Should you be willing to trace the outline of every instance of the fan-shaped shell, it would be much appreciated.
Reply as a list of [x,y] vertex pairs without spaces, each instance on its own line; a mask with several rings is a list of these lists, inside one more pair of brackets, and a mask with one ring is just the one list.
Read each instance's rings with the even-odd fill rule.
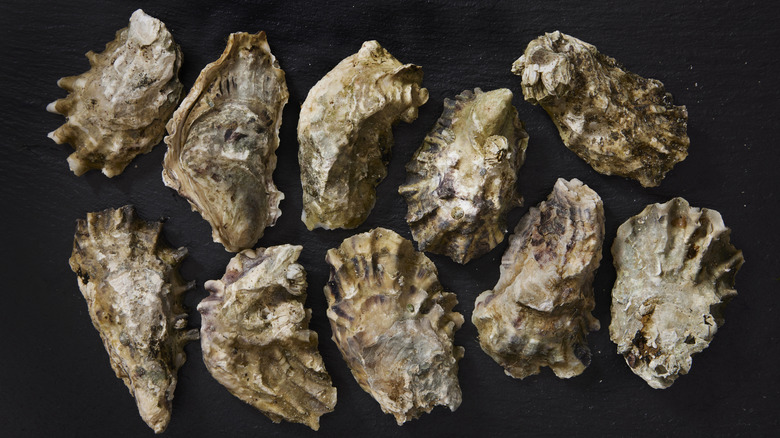
[[661,389],[671,386],[678,377],[688,373],[692,365],[692,355],[705,349],[712,340],[719,327],[723,325],[723,307],[736,293],[734,286],[735,276],[744,261],[742,253],[729,242],[730,231],[716,210],[693,208],[683,198],[674,198],[666,203],[649,205],[639,214],[631,218],[619,227],[612,249],[617,278],[612,293],[610,336],[632,371],[644,379],[652,388]]
[[281,213],[278,206],[284,196],[275,186],[272,177],[276,164],[275,152],[279,144],[278,133],[282,117],[282,110],[288,99],[285,76],[271,52],[264,31],[256,34],[236,33],[229,35],[227,46],[220,58],[203,69],[191,90],[167,126],[169,134],[165,139],[169,149],[164,158],[163,182],[190,202],[192,209],[198,212],[211,224],[213,241],[223,244],[228,251],[234,252],[253,246],[263,234],[266,227],[274,225]]
[[160,240],[162,222],[146,222],[136,217],[133,206],[87,214],[87,220],[78,220],[70,266],[79,278],[78,285],[87,302],[89,314],[110,357],[111,365],[117,376],[122,379],[135,399],[141,418],[157,433],[164,431],[170,420],[173,395],[177,382],[177,372],[186,359],[183,348],[186,343],[197,338],[197,330],[186,331],[187,314],[183,306],[183,293],[193,287],[193,283],[185,283],[178,274],[178,267],[187,252],[186,248],[173,249]]
[[107,44],[103,52],[97,54],[91,51],[86,54],[91,66],[90,70],[80,75],[60,78],[58,85],[69,92],[68,96],[48,105],[46,110],[66,116],[67,122],[48,135],[58,144],[69,143],[75,150],[68,158],[70,169],[79,176],[91,169],[101,169],[108,178],[120,174],[133,158],[140,154],[147,153],[163,138],[166,123],[179,101],[183,87],[177,76],[182,60],[180,49],[163,23],[138,9],[131,16],[129,26],[118,31],[115,39]]
[[275,422],[283,420],[305,424],[315,430],[319,429],[319,416],[333,411],[336,401],[336,392],[317,349],[318,339],[317,333],[307,329],[312,310],[304,308],[307,284],[305,269],[297,262],[302,246],[282,245],[242,251],[231,260],[222,279],[205,282],[205,288],[211,294],[197,306],[202,316],[201,339],[204,361],[211,374],[235,396],[257,408]]
[[528,136],[511,103],[513,95],[507,88],[484,92],[478,88],[473,91],[466,90],[453,100],[445,99],[443,113],[407,166],[407,182],[398,189],[409,205],[406,219],[421,250],[446,255],[459,263],[465,263],[488,252],[503,240],[506,229],[506,213],[521,202],[516,187],[517,172],[524,162]]
[[319,227],[328,229],[356,227],[364,221],[375,204],[375,188],[385,177],[393,141],[392,126],[400,120],[410,123],[417,118],[418,108],[428,100],[428,91],[420,86],[423,74],[421,67],[410,64],[403,65],[375,41],[368,41],[363,44],[359,52],[343,60],[311,89],[302,107],[298,126],[299,156],[303,194],[303,207],[302,220],[310,230]]
[[602,256],[601,252],[604,235],[604,212],[601,199],[594,191],[577,179],[569,181],[558,179],[548,199],[529,211],[519,222],[502,259],[500,278],[494,289],[482,293],[476,300],[472,321],[477,326],[481,348],[505,369],[506,374],[521,379],[539,372],[541,367],[549,366],[558,377],[568,378],[581,374],[590,363],[591,354],[586,339],[588,332],[599,329],[600,323],[591,315],[594,305],[592,282]]
[[686,158],[689,141],[687,134],[687,109],[683,106],[676,106],[660,81],[641,77],[625,70],[613,59],[598,52],[594,46],[557,31],[540,37],[530,43],[523,54],[512,66],[513,73],[522,77],[522,87],[526,101],[543,106],[556,125],[565,145],[602,174],[623,176],[637,180],[645,187],[656,187],[672,167]]
[[325,259],[331,267],[330,279],[324,289],[329,307],[327,313],[333,332],[333,338],[359,384],[379,403],[383,411],[394,415],[399,425],[432,410],[437,405],[446,405],[453,411],[461,404],[461,391],[457,380],[458,361],[463,355],[463,348],[453,345],[454,332],[464,323],[462,315],[451,310],[457,303],[456,295],[444,291],[438,280],[436,266],[421,253],[414,250],[412,243],[394,232],[382,227],[344,240],[339,248],[329,250]]

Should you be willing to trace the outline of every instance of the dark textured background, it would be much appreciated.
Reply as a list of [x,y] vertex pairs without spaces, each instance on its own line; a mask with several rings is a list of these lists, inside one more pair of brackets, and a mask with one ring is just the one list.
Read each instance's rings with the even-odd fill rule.
[[[572,2],[429,1],[365,4],[351,2],[243,1],[113,2],[75,0],[56,2],[5,0],[0,5],[0,167],[0,233],[2,293],[0,304],[0,428],[3,436],[152,436],[123,384],[114,375],[68,264],[76,219],[91,211],[132,203],[146,219],[167,218],[164,235],[174,245],[190,249],[181,274],[199,284],[187,297],[193,328],[200,325],[195,305],[204,297],[203,282],[221,276],[231,255],[210,239],[210,226],[175,192],[163,186],[160,175],[164,144],[134,161],[121,176],[110,179],[95,171],[75,178],[64,161],[71,149],[45,137],[65,120],[44,110],[47,103],[67,94],[56,86],[58,77],[79,74],[89,67],[84,52],[102,50],[138,6],[166,23],[185,54],[180,77],[188,90],[203,67],[221,54],[229,32],[266,30],[272,50],[286,72],[291,98],[285,110],[275,181],[286,197],[279,222],[259,241],[262,246],[289,243],[305,245],[300,261],[308,271],[311,327],[320,334],[320,349],[339,394],[336,411],[321,418],[321,436],[522,435],[769,435],[777,430],[780,411],[778,293],[780,283],[777,119],[780,39],[777,3],[771,2],[613,2],[590,6]],[[545,198],[558,177],[579,178],[602,195],[607,217],[604,258],[595,280],[596,310],[603,329],[589,336],[594,362],[580,377],[560,381],[548,370],[522,381],[511,379],[479,349],[473,325],[468,321],[455,337],[467,349],[459,370],[464,402],[454,414],[441,407],[399,428],[356,383],[331,340],[322,288],[328,276],[324,252],[354,233],[383,225],[411,238],[403,217],[407,208],[395,190],[404,179],[404,166],[442,111],[442,100],[472,87],[509,87],[531,138],[519,184],[527,202],[510,214],[510,228],[531,207]],[[609,251],[617,227],[649,203],[665,201],[681,195],[695,206],[717,209],[733,231],[732,242],[745,253],[746,263],[736,278],[739,294],[726,312],[726,322],[709,349],[696,356],[691,374],[680,378],[669,390],[654,390],[630,371],[608,338],[610,290],[616,276]],[[634,181],[600,175],[563,146],[554,126],[542,109],[523,102],[519,80],[509,69],[531,39],[557,29],[590,42],[637,74],[662,80],[677,102],[689,107],[690,156],[671,171],[658,189],[644,189]],[[422,65],[430,98],[414,124],[399,124],[388,178],[379,186],[377,204],[367,221],[354,231],[307,231],[300,220],[301,202],[296,134],[299,107],[316,81],[368,39],[376,39],[401,61]],[[190,343],[175,397],[173,417],[165,436],[315,436],[304,425],[276,424],[228,393],[206,372],[198,343]],[[475,296],[494,285],[505,243],[463,268],[440,256],[430,256],[439,268],[441,283],[460,297],[458,309],[470,321]]]

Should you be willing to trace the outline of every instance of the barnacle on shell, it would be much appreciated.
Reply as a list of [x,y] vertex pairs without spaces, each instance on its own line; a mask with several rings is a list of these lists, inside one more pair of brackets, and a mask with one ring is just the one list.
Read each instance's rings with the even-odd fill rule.
[[307,329],[312,310],[304,308],[307,284],[305,269],[297,262],[302,246],[280,245],[264,249],[244,250],[231,260],[222,279],[205,282],[205,287],[211,294],[197,306],[202,316],[201,341],[204,361],[211,374],[235,396],[255,407],[277,423],[283,420],[305,424],[315,430],[319,429],[319,416],[333,411],[336,401],[336,392],[317,349],[318,339],[317,333]]
[[610,336],[632,371],[644,379],[652,388],[661,389],[669,387],[680,376],[688,373],[692,365],[692,355],[705,349],[724,322],[722,313],[726,303],[737,294],[734,288],[735,275],[745,260],[742,255],[729,241],[730,232],[717,211],[692,207],[683,198],[674,198],[666,203],[649,205],[639,214],[629,219],[618,228],[612,251],[617,277],[612,293]]
[[399,425],[432,410],[437,405],[446,405],[453,411],[461,404],[461,392],[457,377],[458,361],[463,355],[463,348],[453,345],[454,332],[464,323],[462,315],[451,310],[458,303],[455,294],[444,291],[438,280],[436,266],[422,253],[415,251],[412,243],[394,232],[382,227],[345,239],[339,247],[328,251],[325,259],[331,267],[330,279],[324,289],[329,307],[327,313],[331,323],[334,340],[360,386],[378,402],[384,412],[393,414]]
[[513,95],[509,89],[499,89],[487,92],[477,88],[473,91],[465,90],[453,100],[445,99],[443,114],[406,167],[408,174],[406,183],[398,189],[409,205],[406,219],[421,250],[447,255],[458,263],[465,263],[488,252],[503,240],[506,229],[506,213],[521,202],[516,187],[517,172],[524,162],[528,137],[511,102]]
[[108,43],[102,53],[87,52],[91,69],[81,75],[61,78],[57,84],[69,92],[68,96],[49,104],[46,110],[66,116],[67,122],[48,135],[58,144],[69,143],[75,150],[68,158],[70,169],[79,176],[91,169],[101,169],[108,178],[120,174],[133,158],[140,154],[147,153],[162,139],[167,121],[179,101],[183,87],[177,76],[182,60],[180,49],[163,23],[138,9],[131,16],[129,26],[118,31],[115,40]]
[[556,125],[565,145],[601,173],[633,178],[646,187],[657,186],[672,167],[686,158],[689,141],[687,134],[687,111],[685,106],[676,106],[660,81],[641,77],[625,70],[614,59],[599,53],[594,46],[556,31],[541,36],[529,44],[524,53],[512,66],[513,73],[522,77],[522,89],[526,100],[542,106]]
[[272,177],[276,164],[275,152],[279,144],[278,133],[282,117],[282,110],[289,98],[284,73],[271,53],[264,31],[256,34],[236,33],[229,35],[227,46],[220,58],[203,69],[191,90],[167,125],[168,135],[165,140],[169,147],[164,159],[163,182],[190,202],[193,210],[197,211],[211,224],[213,241],[222,243],[228,251],[234,252],[253,246],[263,234],[266,227],[274,225],[281,213],[278,206],[284,196],[275,186]]
[[346,58],[327,74],[310,90],[301,110],[298,127],[299,155],[303,193],[303,207],[302,220],[310,230],[319,227],[328,229],[357,227],[365,220],[375,203],[375,187],[385,178],[393,140],[392,127],[399,119],[411,124],[418,116],[418,107],[428,100],[428,91],[420,86],[423,74],[421,67],[410,64],[403,65],[375,41],[368,41],[363,44],[359,52]]
[[183,282],[178,272],[178,266],[187,253],[186,248],[173,249],[160,240],[162,222],[146,222],[137,218],[132,205],[88,214],[86,220],[78,220],[70,266],[78,276],[78,285],[87,302],[89,314],[110,357],[111,365],[117,376],[123,380],[134,397],[141,417],[157,433],[164,431],[170,421],[172,401],[177,381],[177,372],[186,360],[183,348],[186,343],[197,338],[197,330],[186,330],[187,315],[183,305],[183,294],[195,284]]
[[599,329],[600,324],[590,313],[594,307],[592,282],[602,256],[601,252],[604,235],[604,212],[601,199],[594,191],[577,179],[569,181],[558,179],[548,199],[529,211],[520,221],[509,241],[509,245],[502,259],[499,280],[494,288],[479,295],[476,301],[472,319],[479,332],[480,345],[484,351],[505,368],[506,374],[521,379],[539,372],[542,366],[549,366],[558,377],[568,378],[581,374],[590,363],[591,354],[586,339],[588,332]]

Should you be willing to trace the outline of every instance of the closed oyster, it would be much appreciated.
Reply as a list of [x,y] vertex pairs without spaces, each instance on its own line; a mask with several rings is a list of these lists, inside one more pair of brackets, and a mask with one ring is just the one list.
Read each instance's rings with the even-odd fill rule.
[[436,267],[425,255],[414,250],[412,243],[394,232],[383,228],[378,228],[369,232],[356,235],[344,240],[339,248],[329,250],[325,258],[331,267],[330,279],[324,289],[329,307],[327,313],[331,323],[334,340],[360,386],[378,402],[384,412],[393,414],[399,425],[432,410],[435,405],[446,405],[453,411],[461,404],[461,392],[457,377],[458,361],[463,355],[464,349],[453,345],[454,332],[464,323],[462,315],[451,310],[458,302],[454,293],[444,292],[438,280]]
[[147,153],[160,142],[164,134],[165,124],[179,101],[183,87],[177,78],[182,59],[180,49],[163,23],[138,9],[131,16],[129,26],[118,31],[115,39],[107,44],[104,52],[97,54],[91,51],[86,54],[91,66],[90,70],[78,76],[62,77],[57,85],[68,91],[69,95],[48,105],[46,110],[66,116],[67,122],[47,135],[58,144],[70,143],[75,150],[68,158],[69,167],[78,177],[90,169],[102,169],[103,174],[110,177],[120,174],[133,158],[140,154]]
[[227,46],[220,58],[203,69],[191,90],[166,127],[169,133],[165,140],[169,147],[164,160],[163,181],[191,203],[192,209],[199,212],[212,226],[212,236],[215,242],[222,243],[228,251],[234,252],[253,246],[263,234],[266,227],[274,225],[281,213],[278,206],[284,196],[275,186],[272,177],[276,164],[275,152],[279,144],[278,134],[283,110],[288,98],[284,72],[271,52],[264,31],[256,34],[236,33],[229,35]]
[[197,306],[202,316],[201,339],[204,361],[211,374],[235,396],[257,408],[275,422],[283,420],[305,424],[315,430],[319,429],[319,416],[333,411],[336,401],[336,392],[317,349],[318,339],[317,333],[307,329],[312,310],[303,308],[306,297],[306,271],[296,261],[301,251],[301,246],[281,245],[264,249],[244,250],[231,260],[223,278],[206,282],[205,287],[211,294]]
[[368,41],[363,44],[359,52],[343,60],[311,89],[302,107],[298,126],[299,156],[303,193],[303,207],[302,220],[309,230],[319,227],[328,229],[357,227],[365,220],[375,203],[375,187],[385,178],[393,140],[392,127],[399,119],[411,124],[418,116],[418,107],[428,100],[428,91],[420,86],[423,74],[420,66],[409,64],[403,65],[375,41]]
[[522,201],[516,189],[517,172],[524,162],[528,137],[511,102],[513,95],[509,89],[498,89],[486,93],[477,87],[473,92],[466,90],[453,100],[445,99],[443,114],[406,167],[408,174],[406,183],[398,189],[409,205],[406,219],[421,250],[446,255],[461,264],[487,253],[504,239],[507,212]]
[[592,282],[602,256],[601,252],[604,235],[604,213],[601,199],[594,191],[577,179],[569,181],[558,179],[548,199],[529,211],[518,224],[502,259],[499,281],[494,288],[479,295],[476,301],[472,319],[479,332],[480,345],[484,351],[505,368],[506,374],[519,379],[539,373],[541,366],[549,366],[558,377],[568,378],[581,374],[590,363],[591,355],[586,339],[588,332],[600,329],[600,324],[590,313],[594,307]]
[[612,249],[617,278],[612,293],[610,336],[632,371],[644,379],[652,388],[661,389],[671,386],[676,378],[689,372],[692,365],[692,355],[705,349],[724,322],[722,313],[726,304],[736,293],[734,286],[735,276],[744,261],[742,253],[729,242],[730,229],[726,227],[718,211],[691,207],[683,198],[675,198],[665,204],[650,204],[638,215],[631,218],[619,227]]
[[656,187],[672,167],[686,158],[689,141],[687,134],[687,111],[685,107],[673,105],[671,94],[667,93],[660,81],[641,77],[625,70],[614,59],[599,53],[594,46],[557,31],[540,37],[530,43],[523,54],[512,66],[513,73],[522,77],[522,88],[526,101],[543,106],[555,123],[566,146],[591,165],[599,173],[633,178],[646,187]]
[[162,222],[146,222],[137,218],[132,205],[88,214],[86,220],[78,220],[70,266],[79,278],[78,285],[87,302],[89,314],[109,355],[113,370],[125,383],[134,397],[141,417],[157,433],[163,432],[169,423],[178,370],[185,362],[184,344],[198,337],[197,330],[186,330],[187,315],[183,305],[183,294],[195,284],[184,282],[178,272],[178,266],[187,253],[186,248],[173,249],[160,240]]

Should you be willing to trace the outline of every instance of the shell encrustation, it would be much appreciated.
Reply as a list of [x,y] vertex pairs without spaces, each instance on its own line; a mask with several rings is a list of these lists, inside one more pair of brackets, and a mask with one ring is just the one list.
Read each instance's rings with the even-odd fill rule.
[[184,282],[178,272],[178,266],[187,253],[186,248],[173,249],[160,240],[162,222],[146,222],[136,217],[133,206],[87,214],[87,220],[78,220],[70,266],[78,276],[78,285],[87,303],[90,317],[101,338],[110,358],[111,365],[117,376],[123,380],[134,397],[141,417],[157,433],[164,431],[170,421],[172,402],[177,381],[177,372],[187,359],[182,347],[199,336],[197,330],[186,330],[187,315],[183,305],[183,294],[195,284]]
[[517,173],[524,161],[528,137],[511,102],[513,95],[507,88],[485,92],[477,88],[473,91],[465,90],[453,100],[445,98],[443,114],[406,167],[408,173],[406,183],[398,189],[409,205],[406,219],[421,250],[445,255],[457,262],[463,264],[490,251],[504,239],[507,212],[522,201],[516,187]]
[[548,199],[529,211],[518,223],[501,263],[499,280],[494,288],[479,295],[476,301],[472,319],[479,332],[479,339],[482,349],[504,368],[507,375],[521,379],[538,373],[543,366],[549,366],[558,377],[568,378],[581,374],[590,363],[591,355],[586,338],[589,331],[598,330],[601,324],[590,314],[595,305],[592,286],[593,278],[601,260],[605,218],[602,202],[597,193],[575,178],[570,181],[558,179]]
[[134,157],[149,151],[163,139],[166,123],[180,99],[183,87],[177,76],[183,59],[180,49],[163,23],[138,9],[131,16],[129,26],[118,31],[115,40],[108,43],[102,53],[87,52],[91,69],[81,75],[61,78],[56,84],[69,92],[68,96],[49,104],[46,110],[66,116],[67,122],[48,135],[58,144],[69,143],[75,150],[68,158],[69,167],[78,177],[90,169],[101,169],[106,176],[112,177],[121,173]]
[[298,127],[299,155],[303,193],[303,207],[302,220],[310,230],[319,227],[328,229],[341,228],[355,228],[365,220],[375,203],[375,188],[385,177],[393,142],[392,125],[401,120],[410,123],[417,118],[419,106],[428,100],[428,91],[420,86],[423,74],[421,67],[410,64],[403,65],[375,41],[368,41],[363,44],[359,52],[346,58],[327,74],[310,90],[301,110]]
[[283,420],[305,424],[315,430],[319,429],[319,417],[333,410],[336,403],[336,392],[317,349],[318,339],[317,333],[307,328],[312,310],[304,308],[307,284],[305,270],[297,262],[302,246],[280,245],[264,249],[244,250],[231,259],[222,280],[207,281],[204,288],[211,293],[197,307],[202,316],[201,341],[204,361],[211,374],[235,396],[255,407],[275,422]]
[[649,205],[639,214],[629,219],[618,228],[612,251],[617,277],[612,293],[610,336],[632,371],[641,377],[654,389],[668,388],[680,376],[688,373],[692,365],[692,355],[705,349],[712,340],[719,327],[724,324],[723,311],[726,303],[737,294],[734,285],[736,274],[744,262],[743,254],[729,242],[730,231],[716,210],[692,208],[683,198],[674,198],[666,203]]
[[455,294],[444,291],[438,280],[436,266],[424,254],[416,251],[410,241],[387,229],[379,228],[345,239],[339,247],[328,251],[325,259],[331,267],[330,279],[324,289],[329,306],[327,313],[331,323],[334,340],[360,386],[378,402],[384,412],[394,415],[398,425],[432,410],[437,405],[447,406],[453,411],[460,405],[462,397],[457,377],[458,361],[463,356],[464,348],[453,345],[454,332],[463,324],[463,315],[452,310],[457,303]]
[[264,31],[256,34],[236,33],[229,35],[227,46],[220,58],[203,69],[191,90],[166,127],[169,133],[165,140],[169,147],[164,159],[163,182],[190,202],[193,210],[197,211],[211,224],[213,241],[223,244],[228,251],[235,252],[252,247],[263,234],[266,227],[274,225],[281,213],[278,206],[284,196],[275,186],[272,177],[276,164],[275,152],[279,144],[278,133],[282,118],[282,110],[289,98],[284,73],[271,53]]
[[687,133],[687,111],[685,106],[676,106],[660,81],[641,77],[625,70],[614,59],[599,53],[593,45],[556,31],[543,35],[529,43],[524,53],[512,66],[512,72],[522,77],[522,89],[526,100],[542,106],[556,125],[565,145],[588,163],[598,172],[609,175],[617,175],[634,179],[646,187],[658,186],[665,175],[674,165],[686,158],[689,144]]

